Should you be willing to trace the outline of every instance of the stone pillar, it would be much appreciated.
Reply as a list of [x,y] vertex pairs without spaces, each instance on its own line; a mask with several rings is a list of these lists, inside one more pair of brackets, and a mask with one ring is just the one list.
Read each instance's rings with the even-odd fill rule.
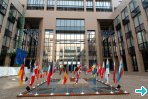
[[93,7],[95,13],[96,11],[96,0],[93,0]]
[[117,58],[115,58],[117,69],[119,68],[119,64],[121,59],[120,52],[119,44],[118,37],[118,36],[115,25],[114,26],[115,31],[114,29],[115,33],[115,38],[117,46]]
[[6,55],[5,59],[5,63],[4,66],[7,66],[5,67],[10,66],[10,60],[11,62],[10,56]]
[[125,50],[125,54],[127,65],[128,72],[132,72],[133,71],[132,66],[132,60],[130,54],[128,54],[128,48],[126,38],[124,27],[122,22],[122,18],[120,17],[121,22],[121,26],[123,38],[124,46]]
[[84,46],[85,52],[85,65],[88,66],[89,66],[89,55],[88,50],[89,52],[88,47],[88,38],[87,37],[88,33],[86,29],[85,28],[85,33],[84,38],[85,42]]
[[57,11],[57,2],[58,4],[57,0],[55,0],[54,11]]
[[97,54],[96,52],[97,56],[97,63],[101,64],[100,63],[102,64],[103,60],[102,49],[102,42],[101,31],[100,22],[99,21],[95,21],[97,22],[96,36],[96,50]]
[[56,35],[56,31],[53,31],[53,48],[52,52],[53,50],[52,54],[53,52],[52,57],[53,61],[56,61],[56,56],[55,58],[56,54],[56,40],[57,36]]
[[87,0],[84,0],[84,12],[86,12],[86,3],[87,5],[86,1]]
[[39,65],[42,67],[43,54],[44,48],[44,33],[45,35],[44,31],[45,33],[44,24],[44,19],[41,19],[41,21],[39,27],[39,34],[38,45],[37,49],[38,47],[37,52],[37,57],[39,60]]
[[48,4],[47,0],[44,0],[44,11],[48,10],[47,9],[47,4]]
[[[137,62],[139,72],[144,72],[144,67],[143,58],[141,53],[139,49],[137,37],[137,35],[135,31],[134,22],[131,16],[131,13],[129,13],[130,25],[133,37],[135,49],[135,51]],[[127,6],[128,10],[129,12],[130,10],[129,6],[128,8]]]

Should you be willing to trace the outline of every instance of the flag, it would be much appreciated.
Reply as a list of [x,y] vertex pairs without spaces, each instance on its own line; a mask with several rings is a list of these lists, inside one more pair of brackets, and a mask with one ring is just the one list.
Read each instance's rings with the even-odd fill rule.
[[115,60],[114,63],[114,67],[113,76],[113,80],[115,84],[117,83],[116,76],[116,71]]
[[26,51],[24,51],[21,49],[17,48],[16,53],[16,58],[15,63],[18,64],[23,64],[24,63],[24,59],[25,59],[27,55]]
[[109,60],[107,58],[106,67],[106,72],[109,77],[110,71]]
[[109,62],[108,58],[106,62],[106,66],[105,79],[106,83],[109,83],[109,77],[110,71],[109,66]]
[[76,67],[74,67],[74,76],[76,72]]
[[93,84],[96,84],[96,74],[92,75],[92,78]]
[[20,86],[24,85],[23,84],[24,71],[24,64],[22,64],[19,71],[18,75],[20,78]]
[[101,78],[103,79],[104,78],[105,68],[105,63],[103,61],[103,65],[101,71]]
[[97,77],[99,74],[101,78],[101,64],[98,64],[97,69]]
[[79,71],[82,67],[81,63],[78,67],[78,69]]
[[71,62],[71,67],[70,65],[71,74],[73,70],[73,62]]
[[119,82],[122,76],[124,71],[123,66],[123,62],[121,58],[120,63],[119,70],[117,76],[117,81]]
[[97,69],[95,64],[91,67],[93,67],[92,72],[92,80],[95,85],[96,83],[96,79]]
[[93,75],[97,73],[97,68],[95,66],[92,72]]
[[88,73],[92,72],[93,68],[93,67],[94,66],[90,67],[88,71],[87,70]]
[[81,70],[80,72],[82,65],[81,64],[77,67],[76,76],[76,82],[77,84],[80,76],[80,74]]
[[63,82],[64,86],[66,84],[68,77],[67,70],[65,70]]
[[35,75],[37,78],[38,80],[39,76],[40,69],[38,63],[39,62],[35,62],[35,67],[34,71]]
[[30,80],[30,86],[32,86],[34,84],[35,80],[35,73],[33,71],[33,73]]
[[47,85],[48,87],[50,83],[50,79],[52,75],[52,65],[53,64],[49,65],[47,76]]

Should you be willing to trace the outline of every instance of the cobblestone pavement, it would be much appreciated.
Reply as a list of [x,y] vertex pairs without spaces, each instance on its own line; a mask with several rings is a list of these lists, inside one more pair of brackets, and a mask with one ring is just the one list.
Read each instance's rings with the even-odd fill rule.
[[[19,92],[21,92],[25,90],[25,86],[27,86],[27,84],[26,82],[22,88],[19,87],[19,80],[18,76],[16,76],[4,77],[0,78],[0,99],[33,99],[31,98],[36,99],[75,99],[79,98],[88,99],[148,99],[148,92],[145,96],[141,97],[140,94],[135,94],[135,89],[139,88],[140,90],[141,86],[145,86],[148,90],[148,73],[143,73],[133,72],[131,73],[125,72],[121,81],[120,86],[121,84],[121,89],[128,91],[131,94],[127,95],[118,95],[106,96],[102,95],[98,96],[71,96],[66,97],[62,96],[54,97],[28,97],[30,98],[26,97],[20,98],[16,97]],[[63,78],[63,75],[58,75],[60,74],[56,73],[53,76],[53,78]],[[110,77],[110,84],[114,85],[112,86],[118,86],[113,84],[112,75]],[[91,75],[84,75],[84,74],[80,76],[83,77],[91,77]],[[46,78],[42,78],[44,79],[41,79],[37,82],[36,83],[43,81]],[[70,74],[69,77],[74,75]]]

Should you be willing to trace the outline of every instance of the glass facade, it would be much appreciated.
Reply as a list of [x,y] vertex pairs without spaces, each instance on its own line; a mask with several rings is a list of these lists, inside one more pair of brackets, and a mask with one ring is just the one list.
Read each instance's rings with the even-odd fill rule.
[[84,20],[70,19],[64,19],[60,20],[62,19],[57,19],[56,24],[56,30],[59,31],[57,30],[62,31],[75,31],[84,32],[84,27],[85,29],[84,24]]
[[93,11],[94,9],[93,10],[94,5],[93,4],[93,0],[86,0],[86,10],[89,11]]
[[60,64],[65,64],[63,65],[71,64],[72,61],[74,65],[81,64],[79,63],[84,64],[85,59],[84,55],[85,57],[84,42],[85,44],[84,39],[85,41],[84,37],[85,33],[84,28],[84,20],[82,19],[57,19],[56,24],[56,61],[59,61]]
[[121,16],[122,14],[122,19],[124,19],[128,16],[128,12],[127,7],[122,11]]
[[96,34],[95,30],[88,30],[87,32],[88,46],[89,62],[89,66],[93,66],[92,65],[97,62],[96,49]]
[[137,0],[131,0],[130,4],[129,5],[131,13],[132,12],[138,7]]
[[30,10],[43,10],[44,8],[44,0],[27,0],[27,9]]
[[6,13],[6,12],[8,5],[8,0],[1,0],[0,3],[0,10],[1,14],[5,15]]
[[53,10],[54,9],[55,1],[56,0],[47,0],[47,10]]
[[111,0],[96,0],[96,11],[100,11],[105,12],[103,11],[107,12],[111,12],[112,10],[112,5]]
[[52,61],[53,55],[53,37],[54,35],[53,30],[45,30],[44,43],[44,51],[43,60],[46,64],[46,61]]
[[[84,5],[84,0],[55,0],[57,1],[53,0],[47,0],[47,8],[45,9],[50,10],[54,10],[54,7],[58,7],[56,9],[59,11],[84,11],[84,6],[86,6],[86,11],[94,11],[94,2],[96,6],[96,11],[101,12],[112,12],[112,0],[94,0],[96,1],[90,0],[86,0],[86,4],[85,2],[86,5]],[[45,0],[27,0],[27,9],[30,10],[43,10],[45,5]]]
[[57,10],[64,10],[77,11],[83,11],[84,9],[84,1],[82,0],[57,0]]

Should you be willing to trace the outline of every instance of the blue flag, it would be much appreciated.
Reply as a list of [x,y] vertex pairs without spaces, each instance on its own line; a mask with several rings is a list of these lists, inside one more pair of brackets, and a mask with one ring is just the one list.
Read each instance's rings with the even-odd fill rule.
[[25,59],[27,55],[26,51],[22,51],[24,50],[18,48],[16,52],[16,62],[15,60],[16,64],[23,64],[24,63],[24,59]]
[[73,63],[71,61],[71,70],[70,68],[71,72],[72,74],[73,68]]

